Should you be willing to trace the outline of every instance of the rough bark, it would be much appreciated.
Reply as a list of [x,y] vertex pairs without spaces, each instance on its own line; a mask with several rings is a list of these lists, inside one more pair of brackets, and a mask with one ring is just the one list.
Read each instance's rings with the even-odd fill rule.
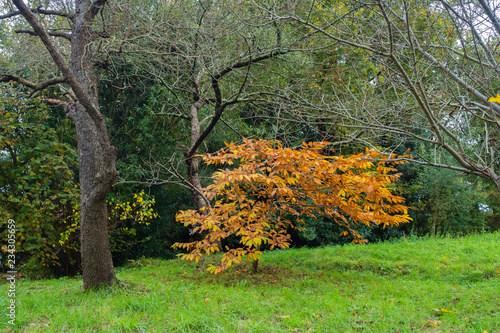
[[[84,290],[95,288],[105,285],[112,285],[117,282],[114,271],[109,242],[106,198],[109,192],[117,174],[115,166],[116,156],[116,150],[110,144],[103,115],[99,113],[97,117],[93,117],[81,104],[77,103],[72,107],[68,116],[74,121],[77,135],[80,171],[81,209],[80,217],[81,239],[81,249],[83,270]],[[97,109],[99,104],[97,88],[98,80],[94,72],[93,63],[91,56],[91,43],[95,37],[92,28],[91,9],[86,1],[78,1],[77,14],[72,33],[71,58],[72,70],[76,79],[93,106]]]
[[116,176],[115,165],[116,153],[115,148],[109,145],[107,134],[100,132],[95,124],[81,105],[77,103],[72,108],[68,116],[74,121],[77,137],[80,171],[79,169],[81,200],[80,222],[81,252],[83,275],[83,290],[92,289],[107,285],[112,285],[117,282],[114,271],[109,242],[106,198]]

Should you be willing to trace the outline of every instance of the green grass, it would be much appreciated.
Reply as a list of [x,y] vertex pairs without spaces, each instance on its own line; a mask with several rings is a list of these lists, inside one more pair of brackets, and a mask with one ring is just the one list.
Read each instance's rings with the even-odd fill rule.
[[118,278],[125,282],[123,287],[81,294],[81,279],[67,279],[17,282],[17,326],[12,328],[4,314],[7,302],[7,284],[0,285],[0,301],[3,309],[0,326],[4,332],[310,332],[500,332],[500,233],[461,238],[413,239],[391,243],[283,250],[264,253],[258,274],[250,275],[250,263],[245,263],[217,276],[210,275],[204,269],[211,257],[201,265],[189,264],[177,260],[163,261],[145,259],[132,263],[130,267],[117,270]]

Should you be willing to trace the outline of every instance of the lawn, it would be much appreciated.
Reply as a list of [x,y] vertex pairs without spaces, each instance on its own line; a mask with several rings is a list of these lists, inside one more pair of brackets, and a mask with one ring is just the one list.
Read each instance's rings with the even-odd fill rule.
[[336,246],[313,249],[295,249],[275,251],[263,254],[259,273],[251,275],[251,264],[246,262],[216,276],[206,273],[206,264],[219,257],[212,257],[195,265],[175,260],[164,261],[144,259],[133,262],[127,267],[117,269],[118,278],[123,282],[122,287],[81,294],[82,281],[78,278],[38,281],[16,281],[16,327],[9,324],[5,313],[8,303],[6,282],[0,285],[0,300],[3,310],[0,325],[2,332],[360,332],[500,332],[500,232],[459,238],[409,239],[377,244]]

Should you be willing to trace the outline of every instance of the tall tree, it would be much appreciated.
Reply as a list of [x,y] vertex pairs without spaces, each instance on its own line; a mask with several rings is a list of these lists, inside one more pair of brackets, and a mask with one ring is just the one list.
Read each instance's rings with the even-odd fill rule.
[[[47,7],[35,7],[33,2],[28,6],[21,0],[12,0],[15,8],[10,5],[4,6],[8,11],[0,16],[0,19],[15,19],[21,16],[32,29],[20,29],[15,32],[28,34],[39,39],[42,43],[61,75],[38,83],[10,73],[0,73],[1,82],[15,81],[30,88],[35,92],[55,84],[66,83],[72,89],[67,96],[68,100],[60,100],[55,102],[65,105],[68,111],[67,115],[74,123],[76,130],[79,160],[79,175],[81,198],[80,224],[81,228],[81,247],[84,290],[113,285],[117,282],[114,270],[109,243],[106,198],[117,174],[115,167],[116,151],[110,143],[107,132],[105,120],[99,109],[99,98],[97,89],[98,77],[94,72],[95,68],[93,43],[107,32],[94,30],[96,17],[106,4],[106,0],[75,0],[71,5],[64,2],[47,2]],[[64,18],[71,33],[50,28],[48,17]],[[55,38],[62,38],[69,41],[69,57],[65,57],[65,49],[60,50],[61,45]]]

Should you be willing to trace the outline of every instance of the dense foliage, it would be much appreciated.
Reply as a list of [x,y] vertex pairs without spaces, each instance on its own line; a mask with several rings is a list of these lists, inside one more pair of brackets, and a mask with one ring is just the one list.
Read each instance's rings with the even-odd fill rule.
[[[74,232],[78,222],[77,211],[79,196],[75,174],[77,156],[76,151],[71,145],[62,141],[64,124],[58,124],[62,121],[52,116],[46,105],[36,100],[28,99],[20,92],[10,88],[0,95],[0,214],[2,230],[1,236],[5,239],[7,230],[6,225],[8,217],[16,220],[16,232],[18,261],[27,265],[26,270],[30,271],[36,276],[44,276],[46,270],[54,265],[61,266],[61,272],[68,273],[77,262],[74,258],[74,252],[78,250],[78,234]],[[59,134],[53,126],[59,125]]]

